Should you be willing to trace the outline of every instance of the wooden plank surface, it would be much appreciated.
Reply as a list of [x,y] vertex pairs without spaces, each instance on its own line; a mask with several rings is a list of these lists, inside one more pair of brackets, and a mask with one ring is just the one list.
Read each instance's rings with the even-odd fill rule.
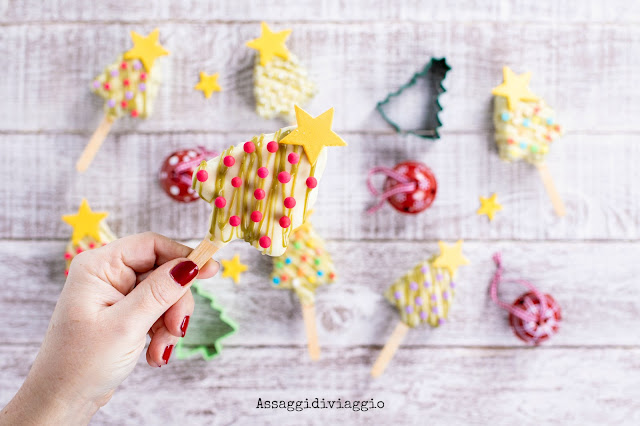
[[[307,67],[321,92],[308,109],[316,114],[333,105],[336,109],[335,129],[346,138],[349,148],[332,150],[313,221],[334,257],[339,278],[335,286],[319,289],[316,310],[322,357],[318,364],[308,362],[300,306],[293,293],[270,289],[271,260],[240,242],[221,250],[220,259],[238,255],[251,266],[239,286],[217,276],[205,283],[240,329],[225,341],[222,356],[212,362],[172,360],[168,367],[157,371],[140,364],[93,424],[372,424],[535,424],[640,424],[640,285],[640,190],[637,178],[640,93],[636,75],[640,65],[640,2],[618,0],[552,1],[455,0],[450,2],[392,1],[388,0],[221,2],[193,1],[140,3],[112,0],[99,2],[0,0],[0,53],[7,63],[0,71],[0,245],[0,274],[9,279],[0,297],[0,407],[14,395],[35,356],[63,282],[63,249],[70,232],[59,216],[74,211],[83,196],[97,209],[110,211],[109,224],[121,236],[150,229],[181,240],[202,238],[210,210],[201,200],[186,206],[173,203],[158,187],[155,176],[163,159],[173,150],[201,145],[218,150],[285,124],[260,119],[254,114],[251,76],[254,53],[243,42],[258,35],[260,20],[270,21],[274,29],[293,28],[288,45]],[[565,219],[555,218],[535,169],[525,164],[508,165],[498,159],[492,139],[490,89],[499,83],[505,63],[518,72],[533,71],[531,88],[555,108],[568,134],[554,145],[548,164],[569,210]],[[79,177],[72,168],[101,115],[101,101],[88,90],[93,77],[130,45],[128,30],[144,32],[157,27],[172,54],[161,59],[164,81],[150,121],[118,121],[88,173]],[[381,293],[398,276],[437,250],[436,241],[466,239],[465,252],[473,264],[460,270],[460,284],[449,322],[438,330],[412,329],[385,375],[374,382],[368,372],[398,318]],[[374,111],[375,103],[421,68],[431,56],[446,56],[453,68],[445,82],[442,139],[435,143],[396,136]],[[486,290],[494,268],[490,255],[502,250],[508,276],[527,279],[559,300],[564,316],[560,334],[542,348],[526,348],[510,333],[505,314],[492,304]],[[374,202],[365,187],[366,172],[374,165],[392,166],[405,158],[425,161],[438,177],[439,192],[434,206],[418,216],[400,216],[387,206],[372,217],[363,213]],[[386,409],[360,412],[345,410],[309,410],[298,413],[255,409],[259,398],[288,400],[309,398],[383,400]],[[207,100],[193,90],[199,71],[220,72],[224,91]],[[475,215],[479,196],[497,192],[504,208],[492,223]],[[425,114],[420,95],[401,105],[409,119]],[[196,325],[207,312],[199,305],[189,335],[206,341]],[[505,285],[503,299],[513,301],[523,289]]]
[[[435,143],[389,135],[346,135],[350,147],[330,150],[328,168],[321,182],[315,223],[326,239],[389,239],[412,240],[436,239],[511,240],[620,240],[637,239],[640,235],[640,210],[639,183],[634,177],[635,164],[640,163],[640,147],[634,135],[570,135],[557,142],[549,158],[549,166],[560,192],[568,207],[568,217],[556,218],[536,169],[526,163],[508,164],[498,158],[490,133],[479,135],[452,135]],[[203,145],[218,150],[250,138],[252,133],[196,134],[198,133],[110,135],[88,172],[77,176],[73,166],[86,142],[83,135],[11,135],[4,139],[9,143],[0,159],[0,181],[14,183],[0,187],[0,193],[5,202],[0,207],[0,238],[23,239],[68,239],[69,227],[57,218],[76,210],[82,197],[87,197],[94,208],[110,211],[109,223],[120,236],[152,229],[178,239],[202,238],[208,226],[210,207],[200,200],[186,206],[175,203],[163,193],[157,182],[157,172],[165,157],[175,150]],[[420,159],[432,168],[438,180],[438,194],[434,205],[423,214],[412,216],[400,215],[388,206],[371,216],[364,212],[376,201],[366,188],[366,173],[372,166],[390,166],[407,159]],[[495,191],[504,208],[492,222],[475,214],[479,206],[479,196],[487,196]],[[383,179],[377,177],[376,183],[381,187]],[[28,161],[29,167],[16,167]]]
[[[447,56],[453,69],[445,83],[449,90],[443,98],[443,142],[448,133],[489,131],[492,127],[490,90],[502,81],[502,67],[509,64],[518,72],[533,71],[532,89],[558,110],[560,122],[573,133],[613,133],[640,130],[638,103],[631,101],[640,97],[640,85],[632,84],[640,64],[640,26],[592,24],[557,25],[552,23],[517,23],[507,25],[490,22],[458,23],[371,23],[347,24],[290,24],[293,32],[288,45],[300,58],[318,84],[319,94],[309,106],[310,112],[319,113],[332,106],[336,108],[335,129],[361,133],[390,132],[390,128],[374,111],[376,102],[405,82],[433,56]],[[0,104],[0,131],[65,131],[91,133],[100,120],[102,101],[88,90],[92,79],[122,51],[129,49],[131,25],[117,24],[88,25],[68,23],[47,25],[25,24],[6,26],[0,34],[0,54],[11,59],[12,72],[0,81],[0,90],[8,101]],[[181,23],[159,25],[162,41],[173,54],[161,60],[165,82],[155,103],[154,116],[146,121],[126,119],[116,125],[116,131],[171,132],[180,131],[260,131],[273,126],[273,122],[259,119],[254,112],[251,74],[254,52],[243,44],[259,34],[257,23],[216,25]],[[220,82],[225,90],[208,100],[193,90],[201,70],[221,73]],[[134,27],[141,32],[151,30],[155,25],[146,24]],[[425,108],[421,105],[412,105],[410,110],[419,115]]]

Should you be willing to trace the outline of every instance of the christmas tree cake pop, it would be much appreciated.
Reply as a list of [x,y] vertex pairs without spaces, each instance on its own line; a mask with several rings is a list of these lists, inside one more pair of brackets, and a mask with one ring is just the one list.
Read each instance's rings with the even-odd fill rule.
[[562,135],[562,129],[555,119],[555,112],[541,99],[532,93],[528,86],[531,74],[516,75],[509,67],[503,67],[504,82],[491,92],[495,95],[493,120],[495,128],[495,138],[501,159],[511,162],[520,160],[524,160],[536,166],[540,174],[558,216],[564,216],[566,212],[564,205],[556,189],[546,164],[546,157],[553,141]]
[[157,57],[170,54],[158,42],[159,32],[157,28],[145,37],[132,31],[131,35],[134,45],[132,49],[118,56],[115,62],[106,67],[104,71],[93,80],[92,87],[93,91],[105,100],[104,108],[105,116],[101,123],[92,136],[76,165],[78,171],[83,172],[88,168],[116,119],[127,116],[134,118],[146,118],[150,116],[155,98],[160,84],[160,68],[154,64]]
[[66,247],[64,258],[66,262],[65,275],[68,274],[70,265],[75,256],[81,252],[103,246],[117,238],[110,230],[104,219],[108,214],[105,212],[93,212],[85,198],[83,199],[76,215],[66,215],[62,217],[64,221],[73,227],[73,233],[71,238]]
[[304,105],[310,101],[316,93],[315,84],[309,80],[307,72],[295,55],[290,52],[285,45],[285,41],[292,30],[285,30],[273,33],[266,23],[262,21],[261,25],[262,33],[260,37],[247,42],[247,46],[257,50],[254,69],[254,94],[256,101],[256,111],[262,118],[271,119],[279,115],[285,118],[288,122],[292,122],[294,118],[293,111],[293,105]]
[[308,219],[304,224],[294,230],[290,239],[290,243],[284,255],[274,259],[271,279],[273,288],[293,290],[299,298],[302,305],[303,315],[307,334],[309,354],[313,360],[319,359],[320,351],[317,337],[315,317],[315,291],[319,286],[333,283],[335,279],[335,273],[333,263],[329,254],[324,247],[324,242],[317,233]]
[[312,209],[317,197],[317,187],[326,164],[326,146],[343,146],[347,144],[331,129],[333,108],[314,118],[296,106],[297,127],[282,128],[273,134],[262,134],[249,141],[228,148],[220,156],[208,161],[203,161],[194,174],[193,186],[201,198],[211,204],[213,209],[207,235],[190,256],[200,267],[223,245],[235,239],[244,239],[266,255],[279,256],[285,252],[291,231],[303,223],[308,209]]
[[372,368],[371,375],[376,378],[383,373],[405,336],[408,330],[424,323],[437,327],[446,322],[456,286],[455,279],[457,267],[470,263],[462,254],[462,241],[458,241],[454,246],[449,246],[439,241],[441,254],[420,263],[403,276],[397,280],[386,290],[385,295],[388,301],[398,309],[400,316],[400,320]]

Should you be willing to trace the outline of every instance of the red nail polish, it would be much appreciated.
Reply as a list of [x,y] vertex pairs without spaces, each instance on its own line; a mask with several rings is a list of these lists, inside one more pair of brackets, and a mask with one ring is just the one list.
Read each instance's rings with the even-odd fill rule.
[[185,337],[187,329],[189,324],[190,316],[185,316],[181,324],[180,328],[182,337]]
[[174,281],[182,286],[186,285],[196,278],[199,270],[197,265],[193,261],[188,260],[178,264],[171,269],[170,274]]
[[168,364],[174,345],[170,345],[165,348],[162,358],[165,363],[165,365]]

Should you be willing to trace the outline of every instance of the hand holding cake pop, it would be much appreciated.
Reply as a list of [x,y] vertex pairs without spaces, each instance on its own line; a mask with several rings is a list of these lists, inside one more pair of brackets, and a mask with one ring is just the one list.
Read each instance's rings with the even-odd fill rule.
[[275,288],[293,290],[301,301],[308,343],[308,350],[312,360],[319,360],[320,352],[317,335],[315,317],[315,291],[319,286],[334,283],[335,275],[332,259],[324,247],[324,242],[316,232],[311,223],[308,220],[294,231],[290,239],[290,243],[284,255],[273,259],[272,283]]
[[203,161],[194,174],[193,186],[201,198],[211,204],[213,209],[207,235],[189,258],[199,265],[204,263],[223,245],[236,239],[244,239],[266,255],[279,256],[285,252],[291,231],[303,223],[308,209],[312,209],[317,197],[317,187],[326,164],[326,146],[345,146],[346,144],[331,128],[333,108],[314,118],[296,106],[297,127],[288,127],[271,134],[256,136],[252,140],[226,149],[220,156],[208,161]]
[[400,320],[393,333],[387,341],[371,371],[372,377],[377,377],[382,374],[406,335],[408,330],[423,323],[436,327],[444,323],[447,318],[456,286],[455,279],[457,267],[470,263],[462,254],[462,240],[451,247],[439,241],[441,254],[420,263],[390,286],[385,293],[387,300],[399,310]]
[[556,189],[545,162],[550,146],[556,138],[562,135],[562,130],[556,121],[554,111],[546,103],[531,92],[528,86],[531,74],[527,73],[518,76],[508,67],[503,68],[504,82],[491,92],[495,95],[493,120],[495,128],[495,138],[498,148],[500,158],[509,162],[523,160],[535,165],[538,170],[558,216],[564,216],[566,212],[564,205]]
[[160,69],[154,65],[156,58],[170,54],[158,42],[159,32],[157,28],[145,37],[133,31],[131,35],[134,45],[132,49],[122,54],[99,75],[95,78],[92,84],[93,91],[105,100],[104,108],[105,116],[101,123],[92,136],[76,165],[76,169],[80,172],[85,171],[89,166],[116,119],[126,116],[134,118],[146,118],[151,115],[153,103],[157,94],[160,82]]

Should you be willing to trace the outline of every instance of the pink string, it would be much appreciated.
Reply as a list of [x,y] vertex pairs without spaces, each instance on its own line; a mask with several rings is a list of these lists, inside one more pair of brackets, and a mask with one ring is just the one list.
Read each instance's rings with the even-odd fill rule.
[[186,185],[190,186],[192,182],[192,174],[193,170],[198,167],[203,160],[205,161],[218,155],[218,153],[214,151],[208,151],[205,147],[199,146],[201,147],[197,147],[195,151],[197,155],[189,160],[183,162],[176,166],[173,173],[178,174],[178,179]]
[[[509,280],[503,281],[502,276],[504,269],[501,260],[501,254],[498,252],[493,255],[493,259],[497,267],[496,271],[491,281],[490,290],[491,297],[494,303],[505,310],[524,321],[540,323],[545,316],[545,309],[547,309],[547,304],[546,297],[537,288],[527,281],[523,280]],[[534,293],[540,302],[540,307],[537,315],[533,315],[521,308],[513,307],[515,306],[502,302],[498,297],[498,286],[500,282],[511,282],[520,284],[526,287]]]
[[[387,199],[397,194],[412,192],[416,190],[418,183],[397,172],[389,168],[381,166],[371,168],[367,176],[367,185],[370,192],[380,201],[375,205],[367,210],[367,214],[372,214],[379,210]],[[372,182],[373,176],[380,173],[397,181],[398,181],[398,184],[392,186],[387,190],[385,192],[381,193],[375,188]]]

